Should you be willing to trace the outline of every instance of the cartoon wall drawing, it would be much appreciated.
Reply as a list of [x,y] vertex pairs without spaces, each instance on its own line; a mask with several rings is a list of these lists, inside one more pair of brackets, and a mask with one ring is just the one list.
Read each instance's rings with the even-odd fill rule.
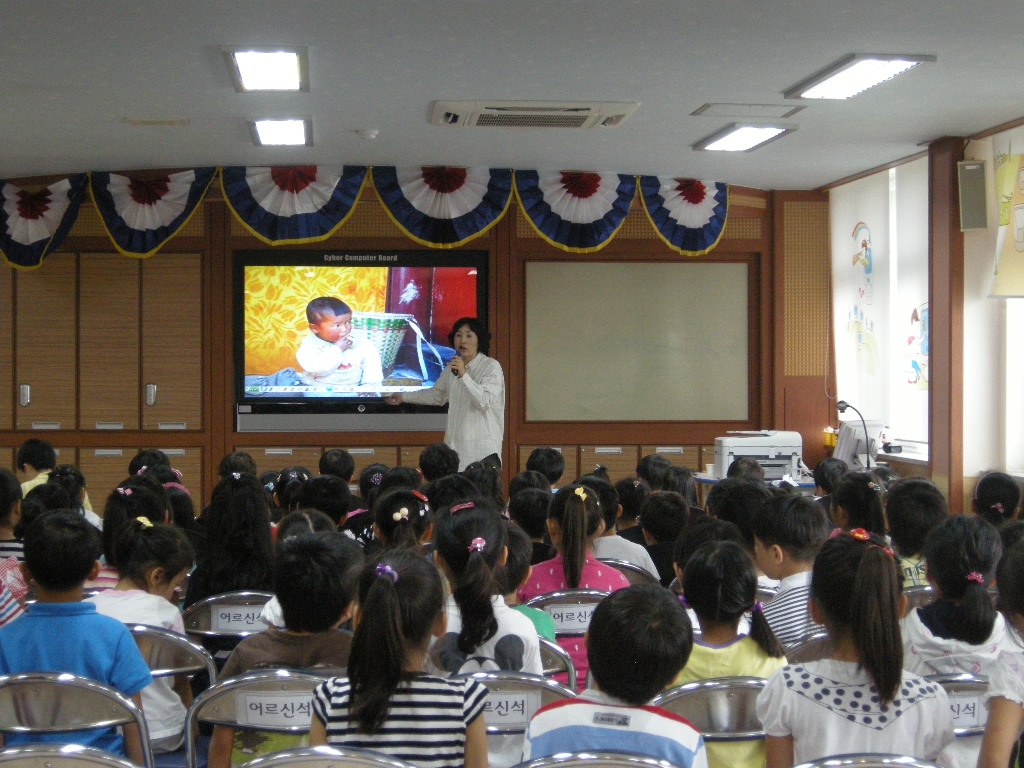
[[852,266],[863,266],[864,274],[863,283],[859,290],[860,298],[865,304],[869,305],[873,304],[873,258],[870,231],[867,225],[863,222],[858,222],[854,228],[852,236],[855,242],[860,236],[860,250],[852,256]]
[[879,364],[880,356],[875,331],[875,322],[869,313],[873,298],[873,257],[870,230],[865,222],[859,220],[853,229],[851,236],[861,249],[853,255],[851,266],[855,270],[862,273],[862,278],[856,281],[857,294],[847,316],[847,335],[855,345],[859,368],[863,373],[874,375]]
[[907,371],[908,383],[920,389],[927,389],[929,373],[928,367],[930,342],[929,337],[930,324],[928,303],[924,302],[913,309],[910,318],[910,332],[907,338],[907,344],[909,353]]

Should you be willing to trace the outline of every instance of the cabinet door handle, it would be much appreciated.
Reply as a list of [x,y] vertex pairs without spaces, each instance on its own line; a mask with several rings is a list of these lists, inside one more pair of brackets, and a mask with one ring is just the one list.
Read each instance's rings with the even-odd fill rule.
[[147,406],[155,406],[157,401],[157,384],[145,384],[145,401]]
[[25,407],[29,405],[31,401],[31,389],[29,384],[22,384],[19,388],[19,406]]

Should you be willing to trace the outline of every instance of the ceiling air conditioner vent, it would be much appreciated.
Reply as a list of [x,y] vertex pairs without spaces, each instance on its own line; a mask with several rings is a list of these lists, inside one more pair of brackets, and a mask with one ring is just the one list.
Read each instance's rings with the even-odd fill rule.
[[639,102],[541,102],[519,101],[436,101],[433,106],[430,122],[436,125],[448,125],[468,127],[555,128],[593,128],[618,126],[639,107]]

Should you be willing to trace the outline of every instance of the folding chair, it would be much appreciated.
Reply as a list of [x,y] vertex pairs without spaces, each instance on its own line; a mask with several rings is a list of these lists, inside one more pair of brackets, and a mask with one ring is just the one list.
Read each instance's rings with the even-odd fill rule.
[[752,677],[723,677],[699,681],[671,688],[661,693],[652,700],[652,705],[660,706],[689,720],[701,734],[705,742],[763,741],[765,734],[756,713],[756,700],[766,683],[764,679]]
[[25,673],[0,677],[0,732],[20,735],[68,733],[85,730],[102,730],[129,725],[137,725],[146,768],[154,767],[147,726],[141,711],[132,701],[117,690],[93,680],[67,673]]
[[826,658],[831,653],[832,645],[826,632],[818,631],[813,633],[806,635],[793,644],[786,647],[785,652],[788,663],[802,663]]
[[539,638],[541,660],[545,677],[552,677],[559,674],[567,674],[567,687],[572,690],[576,690],[577,677],[574,663],[570,655],[558,644],[545,638]]
[[674,764],[664,760],[628,753],[602,752],[581,752],[579,753],[565,753],[521,763],[518,768],[677,768]]
[[9,747],[0,750],[0,765],[4,768],[138,768],[128,759],[99,749],[77,745],[56,745],[40,743]]
[[275,596],[272,592],[258,591],[235,591],[213,595],[197,602],[185,609],[182,615],[186,633],[192,636],[202,638],[242,638],[268,628],[259,618],[263,606]]
[[756,590],[756,599],[763,604],[767,604],[776,596],[777,590],[776,588],[758,586]]
[[524,673],[508,671],[485,671],[466,675],[486,685],[489,694],[484,713],[487,725],[489,761],[490,768],[509,768],[519,762],[526,731],[530,720],[539,708],[554,702],[575,697],[575,691],[545,677]]
[[154,677],[189,675],[203,671],[207,672],[211,681],[216,679],[217,670],[214,660],[208,651],[199,644],[180,634],[160,627],[139,624],[128,626]]
[[307,734],[312,720],[313,689],[327,678],[321,675],[279,669],[272,671],[256,672],[229,678],[214,684],[195,699],[188,711],[185,728],[186,768],[196,768],[197,758],[194,739],[200,722],[223,726],[238,730],[301,735]]
[[941,685],[946,692],[953,717],[955,741],[949,748],[956,759],[957,764],[968,766],[977,764],[987,719],[988,711],[986,702],[989,684],[987,677],[964,674],[943,674],[927,676],[926,679]]
[[608,592],[586,589],[570,589],[548,593],[526,600],[525,605],[541,609],[548,613],[553,619],[556,629],[556,637],[582,636],[586,631],[594,609],[601,600],[608,596]]
[[930,585],[922,585],[909,587],[903,590],[903,595],[907,597],[908,604],[907,609],[908,612],[918,608],[923,607],[933,602],[936,597],[934,590]]
[[374,751],[348,747],[316,746],[283,751],[257,758],[245,764],[240,768],[307,768],[416,768],[409,763]]
[[624,575],[631,585],[642,584],[660,584],[660,579],[649,572],[649,571],[631,562],[614,559],[599,558],[599,561],[614,568]]
[[803,763],[795,768],[939,768],[935,763],[907,756],[875,753],[840,755]]

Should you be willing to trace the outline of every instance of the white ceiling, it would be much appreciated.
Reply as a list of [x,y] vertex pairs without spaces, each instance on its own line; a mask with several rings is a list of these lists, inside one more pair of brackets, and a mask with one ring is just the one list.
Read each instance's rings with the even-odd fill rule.
[[[451,165],[590,170],[696,177],[767,189],[813,189],[920,152],[924,143],[944,135],[970,135],[1024,116],[1024,5],[1018,0],[843,0],[356,0],[1,0],[0,5],[0,178],[100,170],[267,164]],[[752,153],[693,152],[691,144],[724,126],[731,118],[690,115],[707,102],[789,105],[781,93],[827,65],[853,52],[931,54],[938,60],[846,102],[814,102],[789,120],[799,130]],[[441,99],[640,101],[640,109],[619,128],[589,130],[438,127],[428,123],[431,102]],[[310,50],[311,90],[300,95],[238,94],[232,88],[220,48],[231,45],[302,45]],[[252,142],[246,121],[255,116],[312,116],[314,147],[258,149]],[[184,127],[134,127],[124,119],[187,119]],[[376,141],[356,136],[359,129],[379,129]]]

